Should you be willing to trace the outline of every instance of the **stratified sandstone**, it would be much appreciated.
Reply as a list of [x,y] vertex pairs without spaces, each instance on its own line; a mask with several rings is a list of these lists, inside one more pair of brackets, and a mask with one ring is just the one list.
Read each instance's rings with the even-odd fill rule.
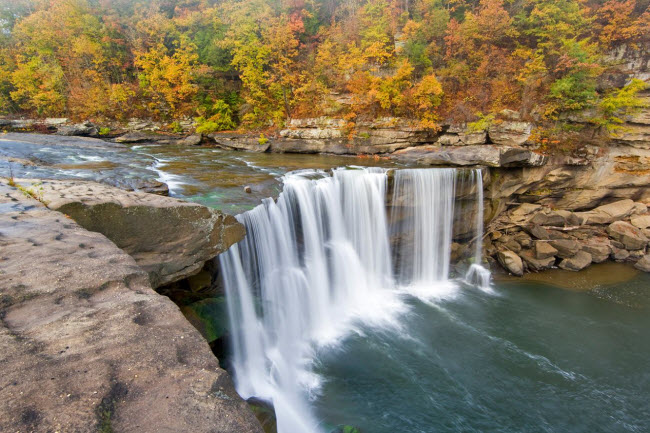
[[[198,204],[190,203],[173,198],[132,191],[126,191],[99,183],[82,181],[45,180],[38,183],[37,195],[49,208],[66,214],[84,228],[104,235],[134,258],[137,264],[148,273],[153,287],[159,287],[198,273],[206,262],[215,257],[243,238],[245,233],[242,225],[233,217]],[[34,182],[27,180],[18,180],[21,184],[28,188]]]
[[150,286],[148,276],[131,257],[100,233],[89,232],[61,213],[51,210],[2,182],[0,186],[0,379],[0,431],[13,432],[197,432],[261,432],[261,428],[245,403],[237,395],[226,372],[220,369],[206,342],[169,299],[157,294]]

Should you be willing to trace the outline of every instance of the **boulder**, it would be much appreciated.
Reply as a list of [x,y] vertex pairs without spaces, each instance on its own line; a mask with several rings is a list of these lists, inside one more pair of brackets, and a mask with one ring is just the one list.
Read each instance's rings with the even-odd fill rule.
[[522,261],[520,257],[515,253],[511,251],[507,250],[502,250],[497,253],[497,258],[500,264],[509,272],[514,275],[518,276],[522,276],[524,271]]
[[559,263],[559,267],[566,270],[577,271],[584,269],[592,263],[592,256],[588,253],[584,251],[578,251],[573,257],[569,257],[564,259]]
[[580,242],[581,250],[589,253],[592,257],[592,263],[600,263],[608,259],[611,254],[612,254],[613,250],[611,243],[608,238],[602,237],[593,237]]
[[645,250],[633,250],[628,252],[631,254],[629,254],[628,261],[636,261],[641,259],[645,254]]
[[517,146],[523,144],[530,136],[532,129],[532,124],[527,122],[513,121],[504,121],[492,124],[488,129],[488,135],[491,142],[498,145],[502,145]]
[[532,244],[532,238],[527,233],[523,232],[518,233],[514,235],[514,240],[518,242],[523,248],[530,248]]
[[[82,181],[61,181],[47,180],[42,182],[41,199],[52,209],[66,214],[87,230],[101,233],[132,256],[143,269],[148,272],[152,286],[157,287],[185,278],[199,272],[206,261],[213,258],[244,237],[244,227],[233,217],[197,204],[184,202],[174,198],[138,192],[130,192],[98,183]],[[27,185],[31,183],[24,181],[18,181]]]
[[650,272],[650,254],[646,255],[645,255],[639,260],[634,264],[635,268],[639,269],[645,272]]
[[548,231],[544,228],[538,225],[534,224],[531,224],[527,226],[526,225],[525,229],[531,236],[537,239],[544,240],[548,240],[550,239],[550,235]]
[[67,136],[96,136],[100,133],[97,127],[91,123],[87,122],[87,123],[78,124],[66,126],[60,126],[57,128],[56,135]]
[[647,205],[643,203],[637,202],[635,202],[633,211],[632,211],[631,215],[642,215],[647,213],[648,209]]
[[635,201],[628,199],[622,200],[598,207],[590,211],[584,212],[576,212],[576,216],[580,218],[583,224],[609,224],[615,221],[620,220],[630,215],[635,209]]
[[553,267],[555,263],[555,257],[549,257],[542,259],[538,259],[532,250],[524,250],[519,253],[521,258],[526,264],[529,270],[537,272]]
[[638,228],[643,229],[650,227],[650,215],[646,214],[644,215],[636,215],[631,217],[630,222],[632,225]]
[[628,259],[630,255],[629,251],[625,250],[626,249],[621,249],[614,247],[613,249],[612,258],[616,261],[624,261]]
[[503,244],[506,248],[516,253],[518,253],[521,251],[522,247],[518,242],[513,239],[509,240]]
[[561,258],[568,258],[573,256],[580,251],[580,245],[575,240],[567,239],[558,239],[556,240],[552,240],[549,242],[552,247],[557,250],[557,256]]
[[203,139],[202,135],[200,134],[194,134],[186,137],[182,139],[176,141],[177,146],[178,145],[185,146],[197,146],[201,144]]
[[175,303],[151,289],[147,275],[131,257],[100,233],[87,231],[61,213],[47,209],[43,204],[0,182],[0,276],[0,366],[0,431],[9,432],[178,432],[225,432],[262,433],[261,427],[200,334],[183,316]]
[[539,212],[534,215],[530,221],[534,224],[545,226],[563,227],[567,225],[567,221],[563,216],[556,212],[552,212],[546,213]]
[[541,241],[535,241],[534,247],[535,253],[535,257],[538,259],[546,259],[552,257],[558,254],[558,250],[556,249],[547,242]]
[[258,153],[263,153],[270,149],[271,140],[262,140],[258,137],[249,135],[221,133],[214,133],[207,136],[215,141],[214,142],[216,146],[224,149],[231,150],[246,151]]
[[640,229],[624,221],[615,221],[607,227],[607,233],[614,239],[624,244],[625,248],[629,250],[640,250],[645,248],[648,244],[649,240]]

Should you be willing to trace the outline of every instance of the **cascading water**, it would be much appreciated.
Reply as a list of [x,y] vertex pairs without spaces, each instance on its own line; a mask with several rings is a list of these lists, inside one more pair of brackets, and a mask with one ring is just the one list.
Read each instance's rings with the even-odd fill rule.
[[490,272],[482,266],[483,230],[484,219],[483,198],[483,179],[481,170],[472,170],[471,175],[470,183],[473,184],[476,190],[476,203],[477,207],[476,218],[476,238],[474,244],[474,259],[467,272],[465,279],[468,284],[475,285],[487,292],[490,288]]
[[[389,173],[386,169],[366,168],[362,169],[335,169],[330,177],[325,172],[307,171],[293,172],[284,177],[284,189],[276,202],[268,198],[258,207],[237,217],[247,228],[247,237],[220,257],[230,316],[233,353],[232,362],[237,390],[243,398],[255,397],[271,402],[275,409],[279,433],[322,431],[309,406],[309,393],[318,389],[319,379],[311,367],[317,350],[338,341],[358,323],[380,326],[389,324],[396,314],[407,309],[401,299],[404,287],[417,287],[418,296],[435,287],[456,287],[448,280],[450,269],[450,247],[453,235],[454,205],[457,171],[453,169],[414,169],[394,171],[391,211],[387,217],[387,190]],[[476,183],[480,224],[478,228],[482,231],[482,189],[480,170],[471,177]],[[475,265],[479,266],[481,246],[477,245]]]

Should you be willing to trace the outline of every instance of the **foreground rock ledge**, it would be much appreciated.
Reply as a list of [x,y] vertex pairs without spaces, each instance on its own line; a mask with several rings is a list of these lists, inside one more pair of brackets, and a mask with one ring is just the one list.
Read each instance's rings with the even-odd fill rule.
[[220,369],[206,342],[169,299],[154,292],[146,274],[132,258],[101,234],[87,231],[60,213],[50,210],[6,184],[0,184],[0,409],[0,432],[89,432],[104,431],[127,432],[263,432],[247,406],[236,393],[226,372]]
[[101,233],[134,258],[139,266],[148,272],[151,284],[155,288],[186,278],[199,272],[206,262],[224,251],[244,237],[244,227],[233,217],[198,204],[185,202],[174,198],[121,189],[93,182],[71,180],[16,180],[23,188],[30,189],[51,209],[63,212],[87,230]]

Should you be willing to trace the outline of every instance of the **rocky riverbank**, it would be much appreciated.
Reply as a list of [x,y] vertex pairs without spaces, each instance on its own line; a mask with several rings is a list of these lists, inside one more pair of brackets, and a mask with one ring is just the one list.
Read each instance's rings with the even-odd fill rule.
[[487,256],[492,258],[513,275],[521,276],[526,272],[536,272],[555,267],[567,270],[576,271],[584,269],[594,263],[601,263],[608,260],[633,263],[636,268],[650,273],[650,254],[647,254],[650,243],[650,216],[646,204],[627,199],[600,206],[590,211],[576,212],[561,210],[554,210],[534,204],[522,204],[501,214],[490,226],[485,246]]
[[[262,432],[257,420],[235,391],[226,372],[222,370],[205,340],[170,299],[155,292],[151,287],[199,272],[205,261],[244,236],[242,228],[229,217],[170,198],[122,190],[89,182],[43,182],[42,187],[27,186],[29,181],[8,182],[0,181],[0,337],[2,349],[0,356],[0,431],[99,431],[186,432],[213,431]],[[106,210],[112,219],[101,218]]]

